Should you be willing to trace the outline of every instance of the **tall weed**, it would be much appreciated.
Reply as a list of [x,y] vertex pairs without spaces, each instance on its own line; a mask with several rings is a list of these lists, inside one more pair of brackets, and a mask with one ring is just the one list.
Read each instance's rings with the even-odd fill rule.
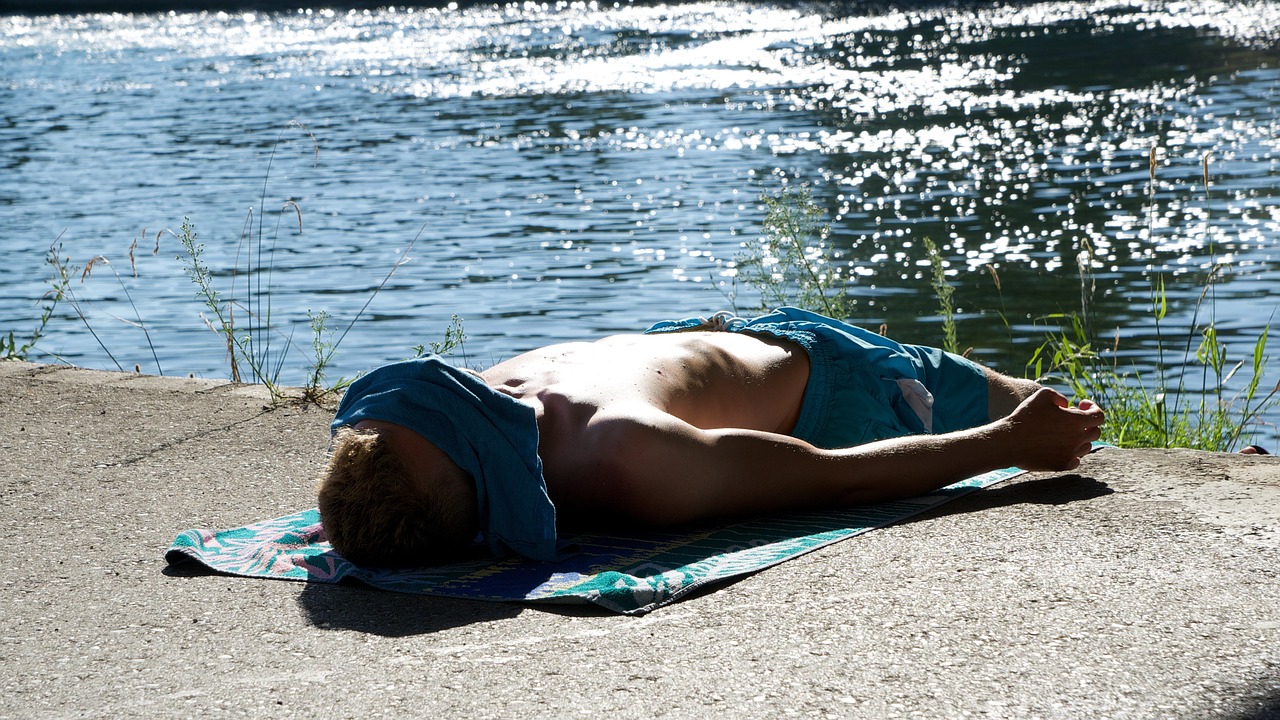
[[41,297],[41,315],[35,329],[19,343],[15,331],[10,330],[7,336],[0,335],[0,359],[11,360],[27,360],[38,342],[44,337],[49,324],[58,306],[68,295],[74,270],[70,265],[70,260],[62,256],[62,244],[60,238],[52,243],[46,253],[46,263],[54,269],[54,274],[47,281],[51,288]]
[[[1086,240],[1077,258],[1080,287],[1080,311],[1042,316],[1040,322],[1052,328],[1027,363],[1029,374],[1043,381],[1059,381],[1076,400],[1093,399],[1108,411],[1103,440],[1125,447],[1188,447],[1216,451],[1235,450],[1261,422],[1265,414],[1280,403],[1280,383],[1268,391],[1262,385],[1268,361],[1266,354],[1269,326],[1253,341],[1250,353],[1233,363],[1216,325],[1214,282],[1224,266],[1214,261],[1193,311],[1187,336],[1166,338],[1169,301],[1163,273],[1153,273],[1150,299],[1150,315],[1157,334],[1156,367],[1144,370],[1119,364],[1119,332],[1110,346],[1102,347],[1093,310],[1097,284],[1093,275],[1094,249]],[[807,191],[786,191],[766,199],[765,237],[739,260],[739,277],[760,292],[763,307],[792,305],[842,318],[850,317],[853,304],[847,288],[848,278],[826,240],[829,229],[822,221],[822,213]],[[936,245],[927,239],[923,241],[931,263],[931,285],[938,297],[946,351],[959,352],[952,289]],[[1242,389],[1231,395],[1226,387],[1241,369],[1252,374]],[[1200,388],[1187,388],[1187,373],[1198,369],[1202,379]],[[988,269],[1000,291],[1000,279],[992,267]],[[1207,188],[1207,160],[1203,161]]]
[[[1124,447],[1186,447],[1215,451],[1234,451],[1249,436],[1267,411],[1280,403],[1280,382],[1268,392],[1261,385],[1267,364],[1268,324],[1254,341],[1250,353],[1232,365],[1218,331],[1216,316],[1216,281],[1225,266],[1217,261],[1211,235],[1207,248],[1210,269],[1196,301],[1186,335],[1170,338],[1166,331],[1169,302],[1164,273],[1153,272],[1149,300],[1149,313],[1155,333],[1156,365],[1150,370],[1119,366],[1119,331],[1110,349],[1102,346],[1091,309],[1096,286],[1092,273],[1094,262],[1093,248],[1086,243],[1077,258],[1081,284],[1081,307],[1079,313],[1050,315],[1042,319],[1054,327],[1027,363],[1036,378],[1060,380],[1069,387],[1075,401],[1088,398],[1102,405],[1108,414],[1102,440]],[[1157,150],[1154,146],[1149,154],[1148,236],[1154,238],[1156,164]],[[1251,375],[1244,388],[1230,395],[1226,387],[1240,369],[1247,367]],[[1208,154],[1201,158],[1206,202],[1209,188]],[[1187,388],[1187,375],[1199,368],[1199,387]]]
[[935,243],[929,237],[923,237],[922,242],[929,256],[931,272],[931,284],[939,303],[939,314],[943,321],[943,333],[944,341],[942,349],[955,354],[960,354],[955,318],[954,299],[953,301],[954,290],[947,278],[941,255]]
[[[63,303],[68,304],[103,352],[120,372],[125,369],[108,347],[90,321],[87,308],[92,308],[93,303],[80,297],[75,290],[74,278],[79,275],[79,284],[83,286],[96,266],[108,267],[113,274],[134,314],[133,320],[110,313],[105,313],[111,318],[142,330],[158,371],[163,371],[149,331],[141,317],[125,282],[114,266],[105,256],[99,255],[89,260],[83,267],[73,264],[69,256],[64,255],[61,235],[50,246],[46,253],[46,264],[54,271],[46,281],[51,288],[41,297],[42,313],[36,327],[20,346],[15,332],[11,330],[7,336],[0,336],[0,359],[28,360],[36,345],[45,335],[59,305]],[[62,362],[67,361],[56,353],[41,349],[40,351]],[[136,364],[134,370],[141,371]]]
[[[155,234],[157,255],[164,235],[176,238],[182,248],[177,257],[203,308],[199,315],[205,325],[219,335],[225,348],[230,377],[233,382],[253,382],[265,385],[276,401],[293,395],[278,380],[291,349],[306,353],[293,341],[293,332],[275,322],[272,283],[275,252],[285,218],[295,218],[299,235],[302,231],[302,210],[295,201],[286,200],[270,232],[266,229],[263,213],[250,210],[241,229],[235,259],[229,271],[230,289],[217,286],[218,272],[210,268],[194,222],[185,217],[178,231],[166,229]],[[48,282],[51,288],[41,299],[42,314],[35,329],[23,339],[14,330],[0,336],[0,359],[26,360],[47,332],[60,304],[69,305],[117,369],[125,369],[93,327],[83,301],[74,291],[73,280],[78,274],[82,285],[97,266],[110,268],[133,312],[134,320],[105,313],[143,331],[158,373],[164,374],[150,332],[139,313],[124,278],[104,255],[95,256],[82,269],[64,255],[60,238],[49,248],[46,261],[54,271]],[[325,311],[306,310],[311,339],[303,399],[318,402],[350,383],[344,378],[330,384],[326,373],[340,344],[409,255],[426,229],[424,225],[336,339],[330,327],[331,315]],[[465,337],[460,318],[455,314],[442,342],[430,344],[443,353],[460,347]],[[281,138],[277,138],[268,161],[259,207],[266,204],[268,182]],[[318,158],[319,148],[310,132],[305,130]],[[132,266],[137,242],[136,238],[129,251]],[[300,125],[292,122],[282,133]]]

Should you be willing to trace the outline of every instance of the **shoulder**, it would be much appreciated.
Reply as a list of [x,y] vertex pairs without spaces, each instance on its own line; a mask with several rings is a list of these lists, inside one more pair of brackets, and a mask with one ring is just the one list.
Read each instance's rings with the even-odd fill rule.
[[591,470],[609,471],[616,474],[627,468],[633,468],[646,457],[651,457],[673,443],[687,442],[701,433],[699,429],[651,405],[636,402],[612,405],[599,411],[573,433],[556,443],[559,449],[572,459],[572,464]]
[[593,417],[574,432],[563,435],[546,444],[542,460],[548,491],[557,507],[570,517],[623,517],[650,523],[664,521],[657,513],[663,507],[654,504],[660,482],[656,482],[654,470],[665,465],[667,459],[678,453],[677,446],[688,442],[702,432],[678,419],[653,407],[638,403],[613,407]]

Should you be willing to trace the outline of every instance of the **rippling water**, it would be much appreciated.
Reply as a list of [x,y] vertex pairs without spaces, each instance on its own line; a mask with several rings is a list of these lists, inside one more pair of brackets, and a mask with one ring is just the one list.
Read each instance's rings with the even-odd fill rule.
[[[310,341],[306,310],[326,310],[340,333],[391,267],[404,263],[340,346],[331,374],[352,374],[438,338],[454,312],[465,320],[467,361],[480,366],[543,343],[634,330],[656,320],[757,303],[757,296],[734,281],[734,260],[760,235],[761,194],[805,184],[830,212],[833,243],[854,279],[860,321],[905,340],[937,343],[939,321],[921,238],[941,245],[959,305],[959,340],[981,359],[1017,372],[1043,334],[1036,318],[1080,307],[1079,253],[1092,249],[1098,327],[1117,330],[1125,361],[1152,363],[1154,334],[1148,300],[1155,273],[1164,274],[1172,304],[1164,334],[1185,335],[1210,266],[1225,263],[1216,291],[1216,320],[1238,358],[1280,307],[1275,271],[1280,253],[1280,4],[1110,1],[869,11],[856,4],[813,4],[802,10],[762,4],[605,5],[570,3],[370,11],[6,17],[0,26],[0,331],[34,328],[47,275],[45,251],[57,237],[74,264],[105,255],[124,280],[100,264],[76,291],[93,331],[124,367],[158,370],[138,319],[143,320],[163,373],[227,376],[224,350],[204,322],[172,233],[189,216],[225,296],[245,297],[247,240],[265,242],[254,288],[270,289],[271,320],[297,347],[284,360],[283,380],[301,382]],[[32,359],[115,367],[70,305],[62,305]],[[1151,148],[1156,147],[1156,182],[1148,174]]]

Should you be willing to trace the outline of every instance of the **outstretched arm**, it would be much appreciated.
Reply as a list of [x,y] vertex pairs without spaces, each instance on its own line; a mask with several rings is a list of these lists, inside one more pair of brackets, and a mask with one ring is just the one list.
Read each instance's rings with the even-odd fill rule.
[[[583,492],[576,507],[610,511],[647,523],[670,524],[718,516],[759,513],[787,509],[853,506],[916,496],[979,473],[1013,465],[1032,470],[1073,470],[1099,435],[1103,417],[1101,409],[1087,401],[1073,409],[1060,394],[1044,388],[1024,400],[1011,415],[974,429],[939,435],[908,436],[845,449],[823,450],[789,436],[739,429],[702,430],[658,410],[593,419],[586,432],[590,459],[578,468],[564,490]],[[586,486],[588,476],[607,481],[593,489]]]

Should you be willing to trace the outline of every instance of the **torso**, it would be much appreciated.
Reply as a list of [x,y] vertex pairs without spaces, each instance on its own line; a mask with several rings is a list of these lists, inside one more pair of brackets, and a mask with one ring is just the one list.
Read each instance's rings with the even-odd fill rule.
[[536,408],[540,418],[567,403],[597,412],[616,406],[638,403],[666,412],[700,428],[745,428],[786,434],[795,426],[808,377],[808,357],[798,345],[787,341],[741,333],[717,332],[683,332],[651,335],[615,335],[594,342],[553,345],[526,353],[494,366],[480,374],[492,386]]
[[532,406],[538,415],[539,449],[549,490],[556,501],[556,487],[574,459],[583,455],[579,439],[592,419],[614,413],[635,415],[654,410],[665,412],[701,429],[739,428],[786,434],[795,428],[809,375],[809,360],[802,347],[788,341],[743,333],[698,331],[648,335],[616,335],[595,342],[552,345],[512,358],[480,373],[490,386]]

